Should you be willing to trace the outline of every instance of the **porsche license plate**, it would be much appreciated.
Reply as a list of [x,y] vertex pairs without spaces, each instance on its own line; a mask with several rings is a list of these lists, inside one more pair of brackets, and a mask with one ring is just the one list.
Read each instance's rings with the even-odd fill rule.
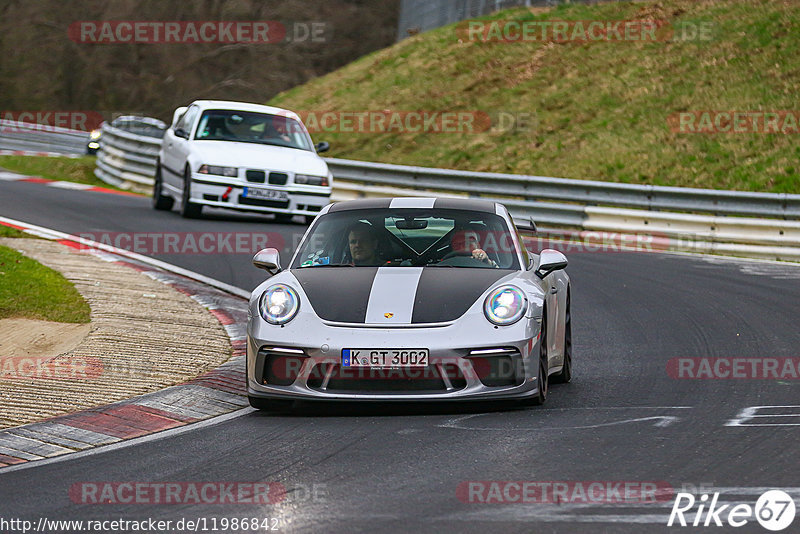
[[266,189],[262,189],[246,187],[244,190],[243,197],[255,199],[274,200],[284,201],[289,199],[288,193],[284,191]]
[[427,367],[429,358],[429,349],[343,349],[342,354],[342,367],[390,368],[410,368]]

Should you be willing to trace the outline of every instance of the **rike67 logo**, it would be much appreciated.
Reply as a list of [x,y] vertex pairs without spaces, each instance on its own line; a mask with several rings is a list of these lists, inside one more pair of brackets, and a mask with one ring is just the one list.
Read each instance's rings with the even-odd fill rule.
[[795,517],[796,509],[794,501],[788,493],[780,490],[769,490],[762,494],[756,502],[754,507],[746,503],[727,503],[722,505],[719,501],[720,493],[716,492],[709,498],[709,494],[704,494],[697,498],[690,493],[679,492],[676,496],[667,525],[703,527],[718,526],[742,527],[754,519],[764,528],[771,531],[782,531],[792,524]]

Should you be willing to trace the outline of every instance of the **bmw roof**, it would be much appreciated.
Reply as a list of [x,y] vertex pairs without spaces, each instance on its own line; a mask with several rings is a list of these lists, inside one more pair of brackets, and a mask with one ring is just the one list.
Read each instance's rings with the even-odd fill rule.
[[299,117],[292,111],[280,108],[269,106],[251,103],[233,101],[213,100],[197,100],[191,103],[198,106],[202,109],[215,109],[252,112],[259,113],[264,113],[274,115],[281,115],[291,117],[299,120]]

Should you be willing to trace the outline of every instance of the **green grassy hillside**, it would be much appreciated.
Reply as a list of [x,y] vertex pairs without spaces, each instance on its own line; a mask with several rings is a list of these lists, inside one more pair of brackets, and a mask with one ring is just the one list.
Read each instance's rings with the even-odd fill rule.
[[[667,120],[678,112],[710,110],[774,111],[799,110],[800,83],[800,2],[771,0],[673,0],[655,2],[612,2],[592,6],[570,5],[548,10],[512,9],[481,19],[530,21],[659,20],[658,40],[606,42],[478,42],[453,25],[411,37],[391,47],[367,56],[335,72],[275,97],[270,103],[301,111],[476,111],[490,115],[530,113],[529,128],[465,133],[364,132],[314,133],[315,140],[330,140],[333,157],[462,169],[637,183],[800,193],[800,133],[683,133],[673,131]],[[702,38],[679,40],[697,30],[705,32]]]

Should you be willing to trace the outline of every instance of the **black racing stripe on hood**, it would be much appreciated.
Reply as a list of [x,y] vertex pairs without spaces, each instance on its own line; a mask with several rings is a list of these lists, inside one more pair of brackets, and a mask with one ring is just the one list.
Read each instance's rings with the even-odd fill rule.
[[299,281],[314,310],[320,318],[330,321],[353,323],[364,323],[366,318],[366,312],[373,281],[378,271],[378,267],[350,267],[318,268],[310,267],[291,270],[291,274]]
[[332,205],[328,212],[331,213],[342,211],[366,209],[389,209],[392,198],[372,198],[370,199],[362,199],[338,202]]
[[451,321],[461,317],[486,290],[501,278],[513,272],[512,270],[475,268],[425,268],[420,278],[415,299],[412,323],[430,323]]

